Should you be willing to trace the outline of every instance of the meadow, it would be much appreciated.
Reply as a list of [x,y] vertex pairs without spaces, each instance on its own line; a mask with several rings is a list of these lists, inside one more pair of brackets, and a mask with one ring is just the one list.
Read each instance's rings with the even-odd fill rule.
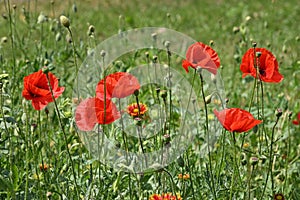
[[[54,1],[30,0],[0,0],[0,191],[0,199],[139,199],[143,200],[208,199],[276,199],[300,199],[300,25],[300,8],[297,0],[285,1],[276,0],[258,1],[232,0],[141,1],[105,0],[101,1],[83,0]],[[138,41],[136,49],[133,44]]]

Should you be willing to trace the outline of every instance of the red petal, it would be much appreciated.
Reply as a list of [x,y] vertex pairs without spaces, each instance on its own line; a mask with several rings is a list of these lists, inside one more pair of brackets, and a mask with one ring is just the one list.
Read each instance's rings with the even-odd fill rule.
[[[104,101],[100,99],[96,98],[95,103],[95,107],[97,118],[98,123],[101,124],[109,124],[120,118],[120,114],[117,109],[115,104],[111,101],[107,99],[106,102],[105,106],[104,104]],[[104,106],[106,107],[104,110]]]
[[198,42],[193,44],[188,48],[188,49],[186,53],[186,59],[191,65],[194,68],[198,66],[208,70],[209,71],[214,74],[218,73],[217,72],[217,68],[221,67],[220,66],[220,61],[218,56],[216,52],[210,47],[200,42]]
[[95,110],[96,105],[95,100],[97,98],[90,98],[83,100],[77,107],[75,113],[75,121],[78,128],[83,131],[92,131],[97,122],[96,109]]
[[188,68],[193,66],[192,65],[189,61],[185,60],[182,61],[182,66],[188,74],[189,70]]
[[[124,72],[117,72],[107,76],[105,79],[100,80],[96,88],[96,97],[101,99],[105,99],[104,98],[105,95],[106,99],[110,99],[114,97],[119,98],[123,98],[132,94],[136,90],[140,89],[140,86],[138,80],[132,75],[128,73]],[[106,93],[104,96],[104,85],[105,84]]]

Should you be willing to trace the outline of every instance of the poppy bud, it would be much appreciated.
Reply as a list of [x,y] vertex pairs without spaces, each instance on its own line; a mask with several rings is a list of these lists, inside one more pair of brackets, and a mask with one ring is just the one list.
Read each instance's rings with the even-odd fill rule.
[[145,55],[148,59],[149,57],[149,52],[147,52],[149,51],[145,52]]
[[153,57],[153,62],[156,63],[158,58],[156,55],[154,56]]
[[155,89],[157,94],[161,93],[160,92],[160,88],[157,88]]
[[233,28],[233,33],[235,34],[239,32],[240,30],[240,28],[235,26]]
[[258,163],[259,159],[256,157],[251,157],[250,159],[250,163],[253,167],[254,166]]
[[105,57],[106,53],[104,50],[101,50],[100,55],[103,57]]
[[170,47],[170,41],[165,41],[164,44],[165,47],[168,48]]
[[279,118],[282,116],[282,108],[281,110],[280,108],[276,110],[276,117]]
[[52,0],[49,2],[53,5],[54,4],[54,0]]
[[61,40],[61,34],[62,33],[58,32],[55,37],[55,39],[57,42]]
[[171,16],[171,15],[172,14],[168,13],[166,14],[169,19]]
[[90,25],[88,29],[88,35],[90,36],[94,34],[95,28],[93,25]]
[[69,28],[70,24],[70,21],[66,16],[62,15],[60,17],[60,22],[64,27]]
[[46,21],[46,16],[45,15],[41,13],[38,17],[37,23],[42,23]]
[[251,16],[248,16],[245,18],[246,22],[247,22],[251,20]]
[[246,159],[242,159],[244,160],[241,160],[241,163],[244,167],[247,163],[247,160]]
[[210,42],[210,46],[213,46],[214,45],[214,41],[212,40],[210,40],[209,44]]
[[135,90],[134,93],[135,96],[138,96],[139,94],[139,90]]
[[14,3],[12,7],[14,8],[12,9],[14,9],[18,8],[17,7]]
[[156,41],[157,37],[157,33],[152,33],[151,35],[154,41]]
[[259,58],[260,57],[262,53],[260,52],[256,52],[256,58]]
[[207,104],[211,103],[212,95],[211,94],[205,97],[205,103]]
[[76,13],[77,11],[77,7],[75,3],[74,3],[72,7],[73,12]]
[[1,43],[7,43],[8,40],[7,37],[2,37],[1,39]]
[[161,96],[164,100],[167,96],[167,92],[168,91],[164,90],[162,91],[161,92]]
[[263,164],[266,162],[267,158],[266,156],[262,155],[260,158],[260,160],[262,161],[262,165]]
[[254,48],[258,45],[257,44],[256,42],[253,42],[252,45]]

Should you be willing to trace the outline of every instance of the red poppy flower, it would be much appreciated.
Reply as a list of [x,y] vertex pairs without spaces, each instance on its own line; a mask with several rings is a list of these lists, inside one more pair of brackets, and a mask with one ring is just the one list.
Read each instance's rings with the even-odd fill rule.
[[216,110],[214,110],[214,113],[222,125],[225,129],[231,132],[246,132],[253,128],[255,126],[261,123],[263,121],[255,119],[252,115],[252,114],[247,111],[237,108],[231,108],[229,109],[225,109],[219,112]]
[[212,73],[215,74],[217,73],[217,70],[220,66],[220,60],[217,54],[211,47],[199,42],[192,44],[188,49],[186,53],[186,59],[182,61],[182,65],[184,69],[188,72],[188,67],[191,67],[195,69],[199,67],[206,69]]
[[[255,67],[257,64],[258,68],[258,73],[260,80],[264,81],[265,82],[279,82],[283,80],[283,76],[278,72],[279,68],[278,63],[274,55],[269,51],[264,48],[250,48],[244,55],[242,59],[242,62],[240,66],[240,69],[243,73],[242,77],[244,78],[245,76],[250,75],[254,77],[256,77],[256,69]],[[258,57],[255,55],[259,52],[260,52],[260,56]]]
[[152,194],[149,198],[149,200],[182,200],[181,195],[179,194],[174,195],[171,193],[163,193],[162,195],[158,194]]
[[[53,102],[53,100],[46,76],[47,75],[42,72],[42,70],[38,70],[40,71],[33,73],[29,75],[24,78],[24,88],[22,92],[22,96],[26,99],[32,101],[32,106],[33,106],[35,110],[40,110],[44,108],[48,103]],[[53,93],[54,97],[57,98],[63,93],[64,89],[64,87],[59,87],[58,84],[58,79],[50,72],[48,72],[48,75],[50,83]]]
[[[107,76],[105,79],[106,89],[106,99],[117,98],[123,98],[130,95],[134,93],[134,91],[140,89],[140,85],[137,79],[137,78],[130,74],[125,72],[117,72]],[[96,97],[101,98],[99,99],[104,99],[104,79],[102,79],[98,84],[96,88]]]
[[297,115],[297,119],[292,121],[293,124],[298,125],[300,124],[300,111]]
[[79,129],[83,131],[91,131],[97,123],[102,124],[109,124],[120,118],[120,114],[117,109],[114,103],[111,101],[107,99],[106,102],[106,109],[104,109],[104,101],[98,98],[88,98],[81,102],[77,107],[75,113],[75,121]]

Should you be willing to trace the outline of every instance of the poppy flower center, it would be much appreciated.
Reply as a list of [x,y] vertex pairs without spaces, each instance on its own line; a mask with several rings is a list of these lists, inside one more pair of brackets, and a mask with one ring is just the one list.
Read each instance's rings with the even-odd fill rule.
[[263,76],[265,76],[265,70],[261,69],[259,69],[259,73]]

